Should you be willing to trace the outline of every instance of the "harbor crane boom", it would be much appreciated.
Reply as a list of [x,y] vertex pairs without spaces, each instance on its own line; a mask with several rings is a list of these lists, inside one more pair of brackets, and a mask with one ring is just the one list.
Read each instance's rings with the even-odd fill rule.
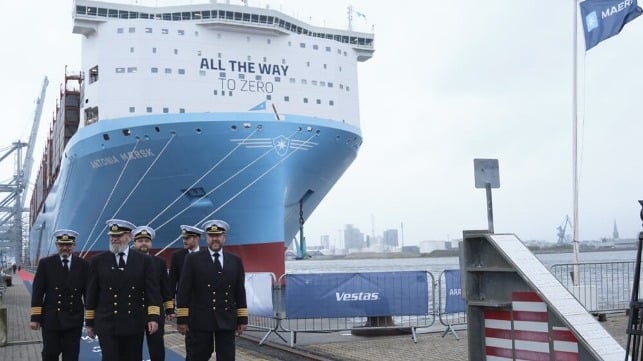
[[566,237],[566,230],[567,226],[572,226],[571,223],[570,219],[568,215],[566,215],[564,220],[561,224],[561,225],[557,227],[557,231],[558,239],[557,244],[563,244],[567,243],[568,237]]
[[49,83],[47,76],[45,76],[43,80],[42,86],[39,98],[36,101],[36,107],[26,151],[21,183],[22,187],[21,192],[20,203],[21,207],[26,208],[26,193],[25,189],[30,179],[33,163],[33,154],[40,122],[41,115],[47,87]]

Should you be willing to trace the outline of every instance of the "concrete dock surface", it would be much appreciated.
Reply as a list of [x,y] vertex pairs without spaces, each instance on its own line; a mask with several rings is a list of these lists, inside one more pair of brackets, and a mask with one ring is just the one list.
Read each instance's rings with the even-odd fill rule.
[[[444,326],[433,326],[429,331],[421,329],[417,335],[417,343],[414,343],[410,334],[391,336],[359,336],[351,335],[350,331],[315,333],[297,333],[296,343],[293,348],[274,334],[270,335],[264,345],[258,345],[259,340],[266,334],[266,330],[250,330],[237,339],[237,360],[243,361],[258,360],[352,360],[356,361],[387,360],[429,360],[452,361],[468,359],[467,331],[465,329],[455,330],[459,340],[450,332],[443,336]],[[7,307],[7,334],[8,344],[0,347],[0,360],[41,360],[42,339],[40,331],[32,331],[29,326],[30,318],[30,293],[19,275],[13,275],[12,286],[7,287],[0,303],[0,307]],[[626,331],[628,318],[624,312],[616,314],[608,314],[606,321],[599,323],[625,348],[627,341]],[[168,322],[166,326],[165,344],[167,348],[181,357],[185,356],[183,336],[177,333],[175,324]],[[288,341],[290,336],[288,333],[280,333]]]

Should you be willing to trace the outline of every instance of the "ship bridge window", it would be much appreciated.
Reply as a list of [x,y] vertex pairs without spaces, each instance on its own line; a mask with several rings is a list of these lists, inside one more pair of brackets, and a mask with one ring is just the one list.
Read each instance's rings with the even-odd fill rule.
[[101,17],[107,17],[107,9],[105,8],[98,8],[98,12],[97,15]]
[[95,16],[97,13],[97,8],[95,7],[87,7],[87,15],[90,15]]
[[[192,14],[192,19],[193,19],[197,20],[202,18],[202,13],[204,13],[205,12],[193,11]],[[208,14],[209,16],[209,11]]]
[[183,20],[190,20],[191,18],[191,13],[189,12],[182,12],[181,15]]
[[143,19],[147,19],[151,18],[151,15],[147,13],[139,13],[139,17]]
[[98,66],[93,66],[95,67],[90,68],[89,73],[89,83],[91,84],[97,81],[98,81],[99,77]]
[[117,18],[118,16],[118,10],[114,9],[108,9],[108,17],[113,18]]

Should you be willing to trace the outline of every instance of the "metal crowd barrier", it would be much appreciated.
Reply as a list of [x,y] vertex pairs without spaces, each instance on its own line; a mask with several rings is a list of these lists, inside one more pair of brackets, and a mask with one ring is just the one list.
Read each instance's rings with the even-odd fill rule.
[[[293,274],[284,274],[277,280],[273,282],[272,298],[274,311],[272,315],[258,315],[254,313],[252,307],[249,307],[249,327],[267,331],[258,344],[264,344],[270,335],[274,334],[293,348],[296,341],[297,333],[304,332],[332,332],[349,330],[354,333],[393,334],[410,333],[413,341],[417,342],[417,330],[433,326],[439,314],[441,321],[451,326],[462,323],[461,316],[452,317],[443,312],[444,308],[436,305],[436,289],[443,288],[435,279],[432,273],[426,271],[428,300],[424,314],[380,315],[382,316],[313,317],[299,318],[289,317],[286,313],[286,288],[288,284],[288,276],[297,276]],[[281,334],[288,333],[288,340]]]
[[457,296],[461,296],[461,285],[459,284],[455,287],[448,287],[446,277],[448,271],[455,271],[460,272],[460,270],[446,270],[441,272],[438,278],[438,283],[437,287],[438,291],[438,298],[436,302],[438,306],[438,318],[440,323],[446,327],[442,334],[442,338],[449,332],[453,334],[456,339],[459,339],[454,326],[467,326],[466,308],[464,304],[464,299],[462,299],[462,307],[458,307],[461,305],[447,305],[447,298],[450,296],[448,292],[459,291]]
[[[446,276],[447,272],[460,270],[444,270],[436,279],[432,273],[427,271],[427,284],[429,296],[425,314],[413,315],[384,315],[380,317],[366,317],[362,316],[346,317],[320,317],[298,318],[289,317],[286,313],[286,290],[289,274],[285,274],[278,278],[272,275],[271,280],[272,312],[258,314],[249,305],[249,327],[267,331],[259,343],[264,344],[270,335],[274,334],[293,348],[296,341],[297,332],[332,332],[349,330],[354,333],[367,330],[402,331],[411,333],[413,341],[417,342],[416,330],[433,327],[437,319],[445,328],[442,334],[443,338],[449,331],[459,340],[454,326],[467,326],[466,307],[461,308],[448,304],[449,292],[459,292],[460,286],[449,285]],[[564,264],[555,264],[550,267],[550,272],[584,305],[588,312],[596,314],[618,312],[628,309],[631,296],[635,261],[619,262]],[[573,274],[578,274],[578,283],[574,284]],[[289,334],[288,339],[281,334]]]
[[[570,264],[555,264],[550,267],[550,271],[577,299],[590,313],[608,313],[619,312],[629,308],[631,297],[635,264],[633,260],[623,262],[586,263]],[[574,283],[574,274],[578,275],[578,282]]]

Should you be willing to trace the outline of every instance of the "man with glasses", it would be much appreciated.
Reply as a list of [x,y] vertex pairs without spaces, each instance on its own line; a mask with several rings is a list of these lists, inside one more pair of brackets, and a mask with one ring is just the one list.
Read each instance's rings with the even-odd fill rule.
[[145,330],[151,334],[157,333],[161,307],[159,283],[151,257],[128,249],[132,236],[131,232],[136,227],[130,222],[118,219],[107,220],[110,245],[109,250],[93,257],[90,262],[85,317],[87,335],[92,338],[98,335],[103,361],[140,361],[142,357],[142,343]]
[[88,263],[83,259],[72,255],[78,233],[72,230],[55,230],[53,236],[56,246],[57,254],[44,258],[39,261],[32,288],[31,309],[31,319],[30,326],[32,330],[42,330],[43,347],[42,352],[42,361],[54,360],[58,361],[62,353],[62,361],[77,361],[79,357],[80,341],[83,323],[84,297],[86,288],[88,269]]

